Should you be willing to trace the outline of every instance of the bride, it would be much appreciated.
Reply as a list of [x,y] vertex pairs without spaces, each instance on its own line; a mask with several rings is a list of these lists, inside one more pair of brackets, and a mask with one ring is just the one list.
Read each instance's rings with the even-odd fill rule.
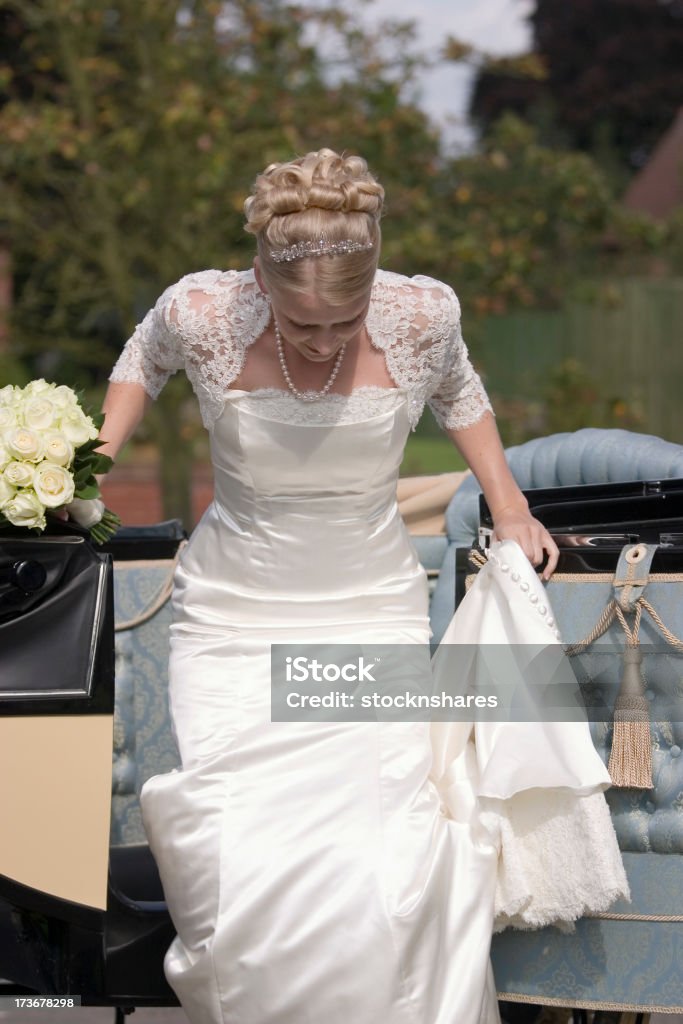
[[193,1024],[493,1024],[499,1020],[489,956],[499,855],[494,837],[474,824],[449,817],[430,774],[433,758],[429,722],[270,721],[270,645],[317,642],[429,644],[427,580],[397,509],[396,482],[406,440],[426,405],[473,469],[493,513],[496,539],[515,543],[547,579],[557,563],[558,548],[541,523],[534,519],[507,465],[490,404],[462,339],[458,299],[448,285],[427,277],[407,277],[378,269],[383,190],[362,159],[325,149],[263,170],[245,204],[246,229],[257,237],[253,270],[193,272],[167,288],[130,337],[112,372],[104,407],[103,451],[116,457],[171,374],[183,369],[193,386],[210,440],[216,493],[182,554],[174,579],[168,701],[182,766],[147,780],[140,795],[143,819],[177,933],[163,960],[166,976]]

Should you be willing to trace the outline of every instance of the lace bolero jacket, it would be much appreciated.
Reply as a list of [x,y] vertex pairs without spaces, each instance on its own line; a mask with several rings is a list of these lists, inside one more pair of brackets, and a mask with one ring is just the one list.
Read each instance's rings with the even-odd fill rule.
[[[113,382],[139,382],[155,400],[172,373],[184,368],[198,399],[203,422],[210,431],[223,409],[226,391],[242,370],[248,347],[263,333],[271,317],[270,301],[259,289],[252,270],[234,271],[207,270],[187,275],[165,290],[128,340],[108,379]],[[408,394],[410,423],[414,430],[427,402],[442,429],[461,429],[478,421],[487,410],[493,412],[480,378],[472,366],[460,329],[460,304],[451,287],[427,276],[406,277],[392,272],[377,270],[366,324],[373,346],[383,351],[389,375]]]

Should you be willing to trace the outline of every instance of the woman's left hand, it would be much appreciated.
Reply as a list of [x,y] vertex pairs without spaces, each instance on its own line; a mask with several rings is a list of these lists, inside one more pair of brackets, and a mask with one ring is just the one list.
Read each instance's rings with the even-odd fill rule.
[[548,562],[542,574],[542,580],[548,580],[556,568],[559,556],[559,549],[546,528],[526,510],[512,508],[503,510],[493,518],[494,527],[492,540],[515,540],[520,545],[530,562],[535,566],[540,565],[544,558],[544,552],[548,553]]

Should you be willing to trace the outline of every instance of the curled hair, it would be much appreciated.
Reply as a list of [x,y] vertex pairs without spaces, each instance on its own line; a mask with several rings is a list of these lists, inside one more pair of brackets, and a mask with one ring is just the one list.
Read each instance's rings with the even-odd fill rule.
[[[358,156],[343,156],[330,149],[321,149],[289,162],[272,164],[257,176],[250,196],[244,205],[246,219],[245,230],[256,235],[258,252],[263,274],[271,289],[309,291],[312,271],[316,290],[323,299],[332,305],[342,304],[370,290],[376,269],[381,241],[380,221],[385,190],[368,170],[366,161]],[[279,263],[271,260],[270,251],[324,238],[332,243],[348,239],[364,244],[372,243],[372,248],[365,251],[329,256],[318,256]]]

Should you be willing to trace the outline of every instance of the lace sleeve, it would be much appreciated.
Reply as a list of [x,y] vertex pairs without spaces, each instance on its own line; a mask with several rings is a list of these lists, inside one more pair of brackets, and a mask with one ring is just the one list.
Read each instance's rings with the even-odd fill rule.
[[197,397],[204,426],[211,430],[222,410],[228,389],[241,371],[247,349],[263,332],[271,316],[269,301],[256,284],[253,271],[207,269],[187,274],[164,292],[128,341],[109,379],[113,381],[133,381],[142,384],[151,398],[156,398],[172,373],[184,369]]
[[447,294],[448,339],[445,348],[442,374],[436,388],[427,401],[439,425],[445,430],[458,430],[473,425],[488,411],[495,415],[483,385],[469,358],[468,350],[462,336],[460,306],[454,291],[446,285],[442,285]]
[[148,312],[126,343],[109,377],[110,382],[132,382],[141,384],[150,397],[156,399],[171,375],[185,366],[182,340],[178,327],[175,311],[172,307],[177,286],[177,282],[165,290],[155,304]]

